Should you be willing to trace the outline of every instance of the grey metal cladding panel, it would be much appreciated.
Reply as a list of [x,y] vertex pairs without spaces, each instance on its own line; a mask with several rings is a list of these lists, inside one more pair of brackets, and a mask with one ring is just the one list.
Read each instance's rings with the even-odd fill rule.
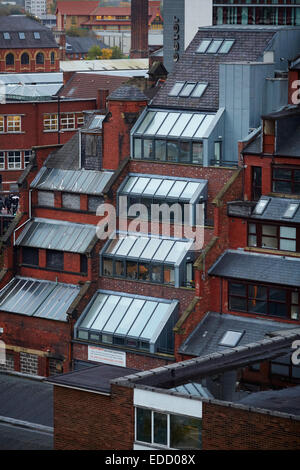
[[289,329],[292,325],[275,321],[265,320],[260,320],[253,318],[238,317],[227,314],[220,314],[213,312],[209,312],[203,320],[187,339],[180,348],[180,352],[198,356],[231,349],[228,347],[220,346],[219,343],[226,331],[230,331],[245,332],[237,346],[241,346],[259,341],[263,339],[267,333],[284,329]]
[[40,248],[82,253],[84,253],[96,234],[96,227],[84,225],[84,224],[63,223],[61,224],[57,223],[37,222],[31,222],[25,234],[18,238],[16,244],[22,246],[26,246]]
[[[276,32],[272,31],[256,30],[251,31],[247,30],[243,31],[239,30],[206,30],[203,28],[198,31],[195,37],[186,50],[165,83],[155,96],[152,102],[153,106],[161,106],[176,107],[194,109],[216,110],[219,106],[219,64],[226,62],[245,61],[256,61],[261,57],[269,42]],[[186,81],[206,82],[209,84],[201,98],[181,98],[168,96],[174,84],[178,81]],[[201,41],[206,38],[228,38],[236,40],[228,54],[196,54],[196,51]]]
[[40,305],[39,309],[35,312],[34,316],[62,321],[66,321],[67,317],[66,313],[71,304],[78,294],[80,288],[76,288],[69,286],[62,285],[58,285],[54,287],[51,293],[45,301]]
[[209,275],[231,278],[256,281],[276,284],[290,286],[300,286],[300,261],[297,259],[287,259],[281,256],[248,254],[244,253],[226,252],[219,260],[209,271]]
[[54,192],[44,191],[39,190],[38,193],[38,205],[41,206],[54,207]]
[[62,196],[62,204],[64,208],[67,208],[75,210],[80,210],[80,194],[63,193]]

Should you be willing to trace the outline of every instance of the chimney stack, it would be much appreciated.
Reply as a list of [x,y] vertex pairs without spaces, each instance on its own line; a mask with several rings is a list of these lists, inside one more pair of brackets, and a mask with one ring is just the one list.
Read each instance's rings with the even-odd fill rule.
[[149,9],[149,4],[148,0],[131,0],[131,43],[130,58],[148,58],[149,54],[148,49],[148,31]]

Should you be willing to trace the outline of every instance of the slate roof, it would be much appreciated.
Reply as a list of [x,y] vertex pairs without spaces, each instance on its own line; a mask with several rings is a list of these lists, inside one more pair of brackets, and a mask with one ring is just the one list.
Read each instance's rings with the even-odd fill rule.
[[222,314],[214,312],[208,312],[199,324],[184,342],[179,349],[179,353],[194,356],[199,356],[232,349],[231,347],[219,345],[222,338],[227,331],[244,332],[237,346],[242,346],[262,340],[268,333],[282,329],[291,329],[292,325],[285,323],[276,321],[252,318],[245,317],[227,314]]
[[122,85],[111,93],[108,97],[107,99],[111,101],[115,100],[116,101],[149,101],[148,97],[141,91],[135,86],[126,85]]
[[[261,215],[256,214],[253,212],[251,216],[252,219],[265,220],[274,221],[278,221],[290,224],[291,223],[300,223],[300,206],[292,218],[288,218],[284,217],[284,215],[290,204],[296,203],[300,205],[300,199],[294,199],[274,197],[270,197],[269,202],[266,207],[266,208]],[[264,196],[263,199],[267,199]]]
[[[167,106],[193,109],[210,110],[216,111],[219,106],[219,64],[227,62],[238,62],[245,61],[249,62],[258,61],[262,61],[263,53],[278,30],[278,28],[263,28],[255,27],[249,28],[237,27],[230,25],[230,28],[225,26],[205,27],[199,29],[196,35],[174,68],[172,72],[153,100],[152,105],[165,107]],[[172,97],[168,96],[174,84],[179,81],[183,81],[208,82],[208,86],[203,95],[199,98],[188,98]],[[202,40],[207,38],[211,38],[236,39],[229,53],[225,54],[213,54],[205,53],[203,54],[195,53]]]
[[209,275],[220,277],[255,281],[287,286],[300,287],[300,259],[280,256],[245,252],[241,250],[227,250],[208,271]]
[[114,379],[138,372],[135,369],[104,364],[101,364],[94,367],[89,367],[80,370],[74,371],[58,376],[49,377],[46,382],[54,385],[63,386],[67,386],[75,389],[77,388],[94,391],[96,392],[109,393],[111,388],[110,381]]
[[[12,15],[8,16],[0,16],[0,48],[9,49],[15,49],[19,48],[23,49],[30,48],[34,48],[38,49],[43,48],[57,48],[59,47],[55,40],[53,33],[50,29],[31,19],[24,15]],[[7,31],[10,35],[10,39],[4,39],[3,33]],[[23,31],[25,34],[25,39],[20,39],[18,33]],[[40,35],[40,39],[35,39],[33,33],[37,31]]]
[[108,47],[105,43],[95,38],[91,37],[80,37],[66,36],[66,52],[67,54],[82,53],[88,53],[88,52],[92,46],[98,46],[102,49]]
[[97,93],[99,89],[109,90],[109,93],[111,93],[117,88],[127,81],[131,77],[121,76],[104,75],[89,73],[74,73],[63,88],[60,91],[59,95],[64,96],[68,98],[97,98]]
[[271,390],[252,393],[247,397],[239,401],[239,403],[249,406],[262,409],[272,410],[278,412],[286,413],[298,416],[300,413],[300,385],[285,388],[281,390]]
[[45,162],[45,166],[48,168],[57,168],[65,170],[78,170],[79,168],[78,160],[79,150],[79,134],[78,132],[72,136],[57,152],[50,154]]

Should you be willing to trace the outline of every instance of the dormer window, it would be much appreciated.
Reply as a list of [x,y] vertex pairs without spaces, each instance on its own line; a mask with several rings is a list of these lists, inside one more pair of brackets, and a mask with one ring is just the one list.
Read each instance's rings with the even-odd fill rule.
[[18,35],[19,35],[19,39],[24,40],[25,38],[25,33],[23,32],[19,32]]
[[34,34],[34,39],[40,39],[40,34],[41,33],[37,32],[32,33]]
[[4,39],[6,40],[10,40],[10,34],[8,32],[4,32],[3,35]]

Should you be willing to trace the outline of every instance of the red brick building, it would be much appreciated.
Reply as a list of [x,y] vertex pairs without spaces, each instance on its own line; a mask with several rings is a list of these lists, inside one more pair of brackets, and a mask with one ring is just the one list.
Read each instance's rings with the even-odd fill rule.
[[0,72],[14,73],[51,72],[55,72],[59,71],[59,47],[54,38],[53,34],[49,28],[43,26],[38,22],[34,21],[26,16],[20,15],[11,15],[9,16],[1,16],[0,23]]

